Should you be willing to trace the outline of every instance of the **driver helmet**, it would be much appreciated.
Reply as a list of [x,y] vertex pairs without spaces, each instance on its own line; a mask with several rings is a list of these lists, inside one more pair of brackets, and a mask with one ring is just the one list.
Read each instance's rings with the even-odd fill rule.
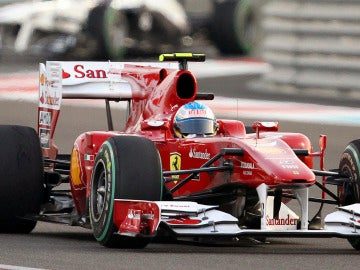
[[215,116],[211,109],[207,106],[198,102],[194,101],[181,106],[175,115],[174,120],[174,132],[176,137],[180,138],[184,138],[190,136],[194,137],[200,135],[205,136],[203,135],[211,136],[216,135],[217,129],[217,124]]

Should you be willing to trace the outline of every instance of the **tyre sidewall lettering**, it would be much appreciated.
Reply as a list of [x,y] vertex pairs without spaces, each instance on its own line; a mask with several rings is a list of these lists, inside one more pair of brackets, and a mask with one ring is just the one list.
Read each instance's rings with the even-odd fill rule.
[[[351,168],[353,172],[357,171],[360,166],[360,162],[358,153],[355,147],[352,146],[354,145],[349,145],[348,148],[351,154],[349,154],[349,160],[351,164]],[[353,174],[354,180],[358,181],[360,179],[356,178],[359,176],[358,175],[354,175]]]
[[346,161],[344,164],[345,168],[347,167],[351,176],[354,180],[357,180],[356,177],[353,172],[356,170],[356,166],[354,161],[353,154],[351,151],[347,151],[343,153],[342,159]]
[[[106,179],[106,189],[105,204],[98,222],[93,222],[92,226],[94,231],[95,238],[100,242],[104,240],[108,236],[109,230],[112,230],[113,220],[113,211],[115,194],[115,183],[114,179],[115,171],[114,160],[114,156],[113,149],[110,143],[106,141],[101,148],[98,154],[98,159],[96,163],[96,167],[101,161],[105,169]],[[91,205],[91,209],[90,213],[94,218],[95,216],[93,212],[94,205]],[[90,199],[91,203],[94,202]]]
[[[338,191],[340,199],[340,205],[347,205],[360,202],[360,188],[359,190],[360,172],[359,170],[360,166],[360,139],[351,142],[346,148],[341,157],[339,169],[342,171],[349,174],[352,179],[351,183],[344,183],[343,187],[339,187]],[[349,243],[357,250],[360,250],[360,238],[348,238]]]
[[360,173],[359,170],[360,166],[359,153],[355,144],[351,142],[346,148],[342,155],[340,163],[340,169],[345,172],[349,173],[349,175],[352,179],[352,183],[346,183],[341,187],[338,188],[339,195],[340,197],[341,205],[346,204],[358,202],[360,201],[359,186],[359,177]]
[[350,152],[351,153],[350,156],[349,161],[350,163],[353,181],[355,195],[357,202],[360,198],[359,197],[359,178],[358,180],[359,173],[358,169],[360,166],[358,151],[356,149],[351,143],[347,148]]

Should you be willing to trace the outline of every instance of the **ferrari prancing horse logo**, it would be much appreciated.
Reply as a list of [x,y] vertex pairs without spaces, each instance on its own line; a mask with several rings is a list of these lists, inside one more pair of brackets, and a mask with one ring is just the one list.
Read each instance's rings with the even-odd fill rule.
[[[177,152],[173,152],[171,153],[170,154],[170,171],[176,171],[181,169],[181,154]],[[179,178],[179,175],[172,175],[172,179],[173,177],[175,184]]]

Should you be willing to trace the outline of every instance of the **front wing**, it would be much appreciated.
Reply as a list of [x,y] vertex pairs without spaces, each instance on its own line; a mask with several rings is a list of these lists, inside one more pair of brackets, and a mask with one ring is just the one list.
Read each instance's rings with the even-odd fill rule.
[[313,230],[299,226],[301,219],[285,205],[281,206],[281,211],[279,215],[276,219],[271,216],[271,209],[272,201],[271,199],[266,202],[268,212],[264,213],[266,223],[265,227],[258,229],[239,228],[238,223],[238,219],[231,215],[222,211],[218,210],[216,206],[205,205],[187,201],[155,201],[115,200],[114,207],[114,222],[119,229],[118,234],[129,236],[146,237],[155,236],[160,229],[164,229],[176,237],[199,237],[222,238],[227,237],[231,238],[244,236],[253,237],[261,236],[270,237],[319,237],[360,238],[360,204],[355,204],[344,207],[338,207],[336,211],[326,216],[323,229]]

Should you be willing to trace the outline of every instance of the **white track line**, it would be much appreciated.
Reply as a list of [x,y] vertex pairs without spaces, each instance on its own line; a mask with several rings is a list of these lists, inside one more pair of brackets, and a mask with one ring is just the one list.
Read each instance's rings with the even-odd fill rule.
[[21,267],[21,266],[5,265],[0,264],[0,270],[44,270],[46,269],[37,268]]

